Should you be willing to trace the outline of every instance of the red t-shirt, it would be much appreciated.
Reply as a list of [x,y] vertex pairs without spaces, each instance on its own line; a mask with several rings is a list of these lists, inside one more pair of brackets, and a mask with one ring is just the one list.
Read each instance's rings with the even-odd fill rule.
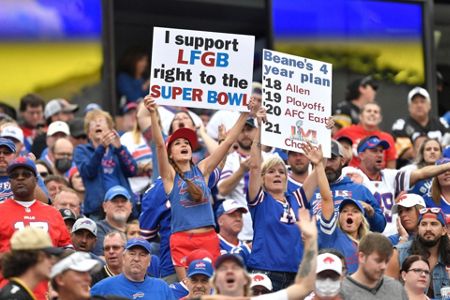
[[[12,199],[8,199],[1,203],[0,204],[0,254],[10,250],[10,239],[15,231],[23,228],[27,226],[38,227],[48,231],[54,246],[57,247],[67,247],[72,245],[71,238],[60,212],[53,207],[36,200],[28,209]],[[45,282],[38,285],[34,292],[38,300],[39,299],[45,299],[45,293],[47,289],[47,283]],[[6,284],[0,273],[0,282],[2,282],[1,286]]]
[[386,165],[387,161],[395,160],[397,159],[397,155],[395,147],[395,142],[393,137],[388,133],[379,130],[371,131],[366,130],[359,124],[353,125],[343,128],[337,132],[334,136],[335,140],[343,136],[347,137],[351,139],[353,143],[353,157],[349,164],[351,166],[355,167],[359,167],[360,163],[360,160],[357,153],[357,147],[359,143],[362,139],[366,137],[375,135],[382,140],[386,140],[390,146],[384,153],[383,169]]

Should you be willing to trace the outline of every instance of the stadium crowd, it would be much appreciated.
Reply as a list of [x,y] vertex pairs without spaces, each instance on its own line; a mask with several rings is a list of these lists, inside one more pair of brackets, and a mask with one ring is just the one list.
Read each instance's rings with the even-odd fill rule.
[[[261,144],[261,125],[265,120],[265,109],[261,107],[262,85],[255,82],[248,112],[209,111],[156,105],[154,99],[139,92],[127,97],[126,92],[134,86],[146,90],[149,82],[121,76],[121,85],[126,99],[119,116],[114,117],[94,102],[82,108],[66,99],[45,100],[35,93],[22,96],[17,120],[5,112],[0,114],[0,299],[74,299],[328,299],[441,299],[450,293],[450,130],[445,119],[431,115],[431,99],[427,90],[415,86],[404,99],[410,113],[395,121],[390,132],[381,131],[382,108],[375,100],[379,86],[371,77],[359,78],[348,86],[345,101],[339,103],[329,125],[332,133],[331,158],[323,158],[322,148],[304,142],[301,153],[271,148]],[[146,57],[138,57],[141,62],[145,68]]]

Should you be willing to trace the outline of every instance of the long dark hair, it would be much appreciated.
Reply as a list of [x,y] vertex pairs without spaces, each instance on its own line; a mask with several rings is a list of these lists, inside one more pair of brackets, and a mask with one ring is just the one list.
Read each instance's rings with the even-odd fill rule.
[[[450,241],[447,235],[446,234],[442,236],[441,235],[438,252],[445,265],[450,265]],[[414,254],[423,256],[424,258],[428,259],[431,255],[427,248],[420,240],[418,234],[413,241],[411,247],[409,251],[410,254]]]
[[404,271],[407,272],[410,268],[413,263],[417,261],[424,261],[429,267],[429,263],[428,260],[424,257],[420,255],[409,255],[404,261],[401,267],[400,272]]
[[[193,180],[185,178],[184,174],[178,166],[173,160],[169,158],[169,162],[172,166],[181,179],[187,183],[187,191],[191,198],[196,202],[201,202],[203,198],[203,192],[201,188],[197,185],[195,184]],[[192,161],[190,165],[193,165]]]

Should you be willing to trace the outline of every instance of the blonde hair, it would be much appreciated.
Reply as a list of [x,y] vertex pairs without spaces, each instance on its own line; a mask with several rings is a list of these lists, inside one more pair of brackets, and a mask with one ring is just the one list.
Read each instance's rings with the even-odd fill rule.
[[[360,240],[369,233],[370,233],[370,227],[368,222],[363,213],[364,212],[360,212],[362,220],[362,221],[358,229],[358,238],[356,239],[354,238],[349,234],[343,230],[342,229],[339,219],[337,223],[339,229],[340,229],[354,242],[358,245],[359,245]],[[339,216],[340,218],[340,213]]]
[[[251,277],[244,268],[242,271],[244,272],[244,276],[247,280],[247,284],[244,285],[243,290],[244,288],[243,295],[245,297],[252,296],[252,292],[250,286],[252,281]],[[213,294],[217,294],[220,295],[221,293],[219,289],[215,283],[217,276],[217,272],[214,272],[213,276],[210,279],[210,285],[214,290]]]
[[105,118],[108,125],[109,129],[113,129],[114,127],[114,122],[111,115],[107,112],[102,110],[96,109],[89,111],[86,115],[84,119],[84,129],[86,133],[89,132],[89,124],[97,118],[99,117],[103,117]]
[[[275,155],[267,159],[262,163],[261,172],[261,176],[264,177],[269,169],[274,167],[280,164],[282,165],[285,172],[286,180],[287,178],[287,170],[286,166],[284,162],[278,155]],[[286,192],[287,188],[287,179],[286,182],[284,189]],[[264,182],[263,184],[263,188],[265,189]]]

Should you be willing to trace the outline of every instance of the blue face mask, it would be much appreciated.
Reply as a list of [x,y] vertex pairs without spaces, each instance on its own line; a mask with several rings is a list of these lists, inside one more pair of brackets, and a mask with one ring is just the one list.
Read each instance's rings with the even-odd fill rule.
[[341,284],[341,282],[338,278],[338,280],[333,280],[329,278],[324,278],[326,279],[316,279],[315,284],[315,293],[320,297],[331,297],[335,296],[339,293]]

